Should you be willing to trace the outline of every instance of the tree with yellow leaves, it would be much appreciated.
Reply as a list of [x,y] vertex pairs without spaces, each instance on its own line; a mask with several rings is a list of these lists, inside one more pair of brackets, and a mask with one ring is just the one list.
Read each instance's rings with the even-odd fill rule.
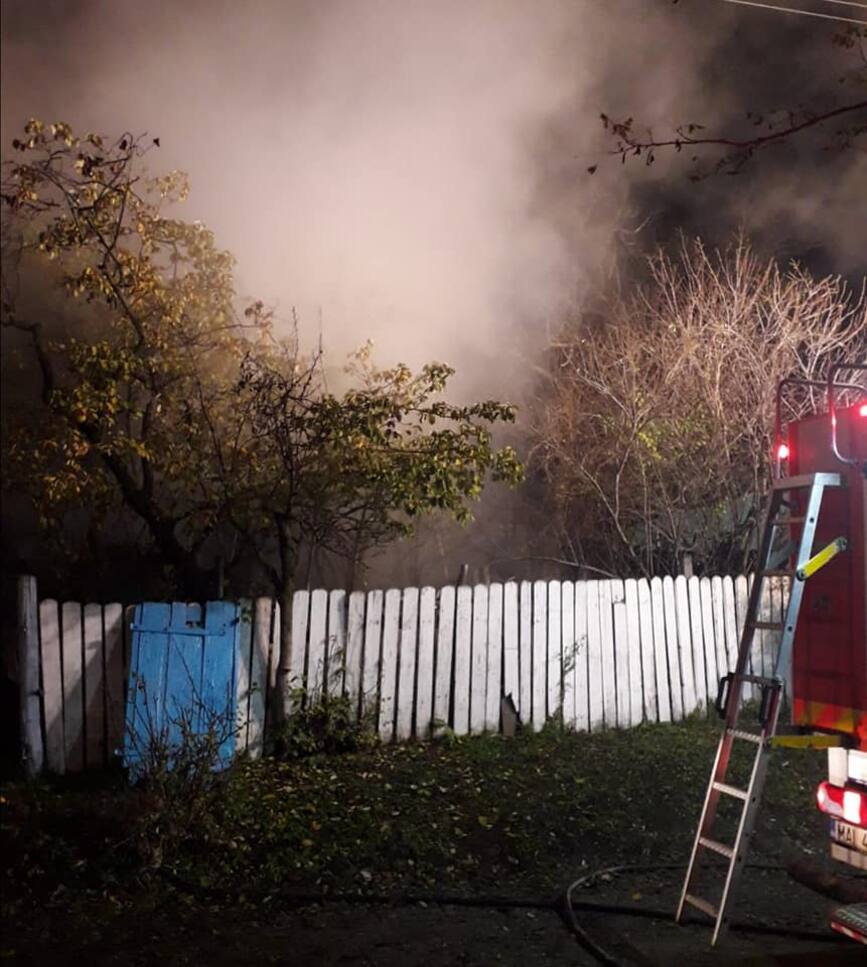
[[[5,236],[19,258],[4,257],[2,323],[27,337],[40,382],[40,406],[15,413],[4,439],[10,484],[29,495],[45,528],[62,530],[70,513],[83,507],[98,518],[119,507],[140,519],[179,590],[192,597],[203,593],[201,553],[208,541],[229,536],[268,582],[285,609],[289,604],[303,546],[321,547],[353,558],[408,531],[417,517],[438,510],[466,519],[488,476],[513,484],[521,478],[521,466],[512,448],[493,447],[492,425],[514,420],[514,407],[493,401],[457,406],[441,399],[452,369],[432,363],[414,375],[405,365],[382,371],[372,365],[367,348],[353,358],[352,388],[338,396],[327,390],[321,352],[302,355],[296,337],[277,338],[268,309],[258,300],[239,312],[233,284],[233,259],[203,226],[174,218],[174,208],[188,193],[182,173],[147,178],[141,163],[158,143],[126,134],[112,141],[91,134],[77,138],[68,125],[30,121],[12,147],[21,155],[6,170],[1,195],[14,229]],[[56,281],[69,319],[60,326],[43,301],[18,299],[16,282],[22,278]],[[279,667],[289,668],[288,620]]]

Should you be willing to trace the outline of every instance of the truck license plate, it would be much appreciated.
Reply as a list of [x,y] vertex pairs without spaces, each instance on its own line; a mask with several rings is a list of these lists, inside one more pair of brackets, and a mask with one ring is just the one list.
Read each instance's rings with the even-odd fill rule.
[[865,854],[867,854],[867,829],[854,826],[834,819],[831,825],[831,836],[834,841],[849,848]]

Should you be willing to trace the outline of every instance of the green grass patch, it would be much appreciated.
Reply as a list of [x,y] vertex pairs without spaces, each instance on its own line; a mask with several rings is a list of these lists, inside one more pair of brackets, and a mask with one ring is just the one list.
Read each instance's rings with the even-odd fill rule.
[[[719,734],[719,724],[698,719],[675,725],[652,725],[587,735],[548,730],[511,739],[489,736],[378,748],[338,755],[315,755],[293,762],[241,760],[216,784],[206,819],[172,841],[171,849],[157,856],[140,838],[161,825],[146,790],[127,788],[117,781],[97,787],[72,783],[19,784],[5,789],[3,806],[4,900],[7,916],[58,905],[66,909],[86,896],[101,897],[108,906],[141,902],[143,888],[160,893],[180,878],[218,902],[220,896],[261,900],[293,889],[372,890],[449,888],[454,891],[556,891],[582,870],[621,863],[677,862],[687,857]],[[769,857],[789,849],[822,849],[824,825],[813,804],[813,790],[826,768],[823,753],[779,750],[774,753],[755,847]]]

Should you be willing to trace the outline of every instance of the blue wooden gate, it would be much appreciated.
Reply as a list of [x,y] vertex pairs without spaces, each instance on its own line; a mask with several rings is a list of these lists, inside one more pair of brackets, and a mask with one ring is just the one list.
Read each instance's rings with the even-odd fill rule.
[[134,775],[143,771],[156,755],[167,755],[170,768],[182,743],[211,732],[219,742],[218,765],[225,768],[234,754],[237,717],[237,671],[239,660],[239,605],[217,600],[204,605],[181,603],[144,603],[136,607],[133,621],[124,749],[124,763]]

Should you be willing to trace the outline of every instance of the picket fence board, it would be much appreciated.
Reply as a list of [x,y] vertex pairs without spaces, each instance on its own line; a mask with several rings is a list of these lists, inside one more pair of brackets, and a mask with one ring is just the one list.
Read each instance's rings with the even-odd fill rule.
[[611,636],[614,673],[613,677],[614,697],[614,714],[611,724],[622,727],[628,716],[628,690],[629,686],[628,673],[628,658],[625,621],[620,613],[624,600],[623,582],[618,580],[607,581],[611,599]]
[[629,725],[639,725],[643,719],[643,690],[639,608],[637,584],[636,579],[627,579],[624,583],[624,601],[628,655],[628,668],[630,685],[629,694]]
[[547,611],[546,651],[547,658],[545,669],[546,686],[545,693],[545,720],[556,714],[561,705],[562,675],[561,663],[562,657],[562,638],[561,585],[559,581],[553,580],[548,582],[546,603]]
[[639,633],[641,645],[641,677],[644,717],[649,721],[658,721],[659,715],[656,675],[652,605],[650,586],[648,580],[641,580],[636,583]]
[[[764,629],[760,629],[755,636],[751,657],[755,674],[762,676],[765,672],[765,652],[770,643],[765,640],[771,633]],[[760,602],[760,620],[767,621],[772,620],[771,605],[766,585],[763,590]]]
[[588,666],[589,708],[589,729],[595,731],[603,726],[603,663],[600,612],[599,581],[588,581],[586,586],[587,602]]
[[[354,714],[368,718],[384,741],[429,738],[439,724],[449,724],[458,735],[499,731],[501,696],[510,694],[525,725],[537,730],[559,712],[565,728],[580,730],[634,726],[645,720],[674,721],[715,701],[718,678],[734,668],[752,579],[742,575],[587,581],[549,580],[350,592],[319,589],[294,593],[291,611],[292,644],[289,673],[292,690],[303,689],[310,703],[323,695],[347,697]],[[132,610],[120,605],[48,601],[39,604],[43,728],[47,769],[60,773],[107,765],[124,743],[128,666],[139,658],[129,654]],[[234,679],[238,708],[236,747],[260,756],[268,726],[268,696],[276,681],[279,647],[280,609],[271,598],[241,601],[238,661]],[[156,712],[166,692],[195,705],[189,665],[214,657],[177,648],[151,701]],[[780,620],[784,615],[786,585],[770,581],[760,605],[765,618]],[[750,669],[770,674],[777,644],[768,636],[757,636]],[[178,605],[176,620],[203,613],[198,605]],[[172,606],[161,605],[168,622]],[[745,688],[745,700],[758,694]]]
[[[291,612],[284,615],[279,602],[274,600],[262,598],[270,603],[270,634],[269,639],[266,643],[263,637],[263,644],[267,645],[266,677],[265,686],[261,691],[265,705],[265,727],[270,723],[268,719],[272,696],[276,698],[281,676],[283,644],[283,625],[288,622],[290,629],[289,639],[291,647]],[[263,612],[262,628],[264,637],[268,622]]]
[[689,609],[689,624],[690,638],[692,642],[692,656],[695,679],[696,700],[702,702],[705,706],[716,697],[716,690],[713,684],[713,668],[708,671],[707,656],[704,640],[704,629],[701,618],[701,581],[693,575],[687,582],[687,605]]
[[473,590],[473,615],[472,622],[471,655],[470,716],[470,733],[481,734],[485,728],[488,636],[488,587],[478,584]]
[[[738,609],[739,643],[745,634],[745,623],[752,590],[752,579],[748,576],[741,589],[743,597],[736,598]],[[754,673],[753,655],[758,638],[758,633],[754,637],[753,647],[748,653],[746,661],[746,668],[750,675]],[[752,685],[747,685],[744,690],[744,702],[750,701],[758,694],[758,690]]]
[[590,727],[588,661],[589,648],[588,629],[588,582],[581,581],[574,584],[574,617],[575,639],[574,674],[575,705],[574,728],[580,731],[589,731]]
[[105,704],[106,747],[109,761],[114,761],[122,751],[124,735],[124,691],[126,679],[124,672],[124,640],[125,636],[124,609],[118,602],[105,605],[103,612],[104,638]]
[[385,606],[382,629],[382,641],[379,689],[380,694],[379,709],[379,736],[384,741],[390,741],[394,735],[394,724],[396,709],[397,671],[401,593],[397,589],[388,589],[385,594]]
[[328,596],[328,617],[325,662],[326,673],[325,686],[326,695],[330,698],[339,698],[343,693],[345,669],[344,668],[346,643],[345,641],[347,596],[344,590],[332,590]]
[[[769,601],[770,621],[782,623],[785,617],[782,605],[782,597],[779,578],[771,578],[767,583],[767,594]],[[779,647],[780,637],[778,633],[768,631],[766,638],[766,645],[764,655],[764,663],[765,673],[768,677],[772,676]]]
[[519,658],[519,638],[518,583],[510,581],[503,586],[503,688],[504,694],[511,697],[516,709],[520,709],[520,702],[519,683],[520,679]]
[[434,653],[436,610],[436,590],[428,586],[421,589],[419,605],[419,636],[418,640],[415,727],[415,733],[418,738],[425,739],[431,735],[433,717]]
[[[735,620],[737,636],[737,649],[739,650],[744,631],[749,597],[749,585],[746,576],[738,576],[735,580],[734,585],[735,607]],[[746,702],[752,699],[754,692],[752,685],[746,684],[743,691],[743,701]],[[748,659],[747,669],[751,671],[751,664]]]
[[468,734],[470,722],[471,656],[472,644],[472,610],[473,588],[466,586],[462,586],[457,589],[456,604],[453,687],[453,728],[456,735]]
[[[750,651],[748,658],[748,666],[750,674],[760,675],[762,672],[762,643],[764,631],[760,630],[754,634]],[[760,601],[759,616],[760,620],[767,620],[764,601]],[[751,574],[748,579],[748,588],[750,597],[752,595],[753,585],[753,577]],[[758,687],[754,687],[752,691],[753,698],[757,698],[759,693]]]
[[323,690],[325,673],[325,657],[327,637],[328,592],[324,590],[315,590],[309,595],[310,605],[308,632],[309,636],[306,660],[306,697],[308,702],[315,704],[321,700]]
[[671,713],[674,720],[680,720],[685,713],[683,701],[683,688],[681,675],[676,610],[673,579],[669,576],[662,579],[663,619],[665,631],[671,699]]
[[105,752],[104,719],[104,685],[102,607],[98,604],[90,603],[83,606],[83,646],[85,758],[86,764],[92,767],[104,766],[106,763]]
[[353,591],[349,596],[347,612],[346,651],[344,678],[344,693],[348,699],[352,709],[360,713],[360,706],[362,687],[362,666],[364,642],[366,602],[366,594],[362,591]]
[[565,727],[574,729],[575,719],[575,681],[576,659],[574,585],[572,581],[563,581],[561,588],[561,604],[562,622],[561,626],[562,642],[562,720]]
[[530,724],[532,720],[532,675],[533,653],[532,649],[533,631],[533,623],[532,586],[530,582],[525,581],[520,583],[520,610],[519,665],[520,687],[516,702],[521,718],[525,724]]
[[710,586],[712,609],[712,616],[716,646],[718,681],[727,674],[730,666],[725,633],[725,621],[723,609],[723,589],[721,577],[715,576],[710,579]]
[[533,621],[532,644],[532,709],[530,719],[534,729],[538,730],[545,724],[547,689],[546,677],[547,653],[547,595],[548,587],[546,581],[538,580],[533,583]]
[[709,696],[715,699],[718,690],[719,674],[717,659],[717,650],[712,611],[712,604],[710,582],[708,578],[704,577],[699,580],[698,606],[701,616],[701,627],[704,644],[704,654],[706,679]]
[[[638,628],[637,596],[627,589],[627,580],[621,582],[623,591],[619,611],[621,616],[615,630],[615,636],[619,626],[623,643],[616,643],[617,648],[623,652],[622,666],[629,685],[625,688],[623,712],[618,712],[619,721],[627,728],[640,723],[642,719],[642,695],[640,661],[640,642]],[[637,692],[637,701],[634,693]]]
[[673,708],[669,678],[667,646],[663,598],[663,589],[662,578],[655,577],[650,580],[651,605],[653,634],[653,643],[657,686],[658,708],[658,720],[664,722],[671,721]]
[[396,738],[400,741],[406,741],[412,734],[416,661],[416,646],[418,638],[418,614],[419,590],[415,588],[408,588],[403,592],[398,659],[399,664],[397,694]]
[[49,598],[40,603],[39,612],[43,699],[43,714],[45,737],[45,758],[48,770],[59,775],[65,773],[65,758],[62,659],[58,602]]
[[502,666],[503,644],[502,630],[503,612],[503,584],[495,583],[490,586],[488,596],[488,641],[486,694],[484,720],[484,731],[494,732],[500,729],[500,700],[502,692]]
[[727,668],[732,671],[736,665],[738,645],[735,598],[735,587],[731,576],[725,576],[722,581],[722,599],[723,619],[727,660]]
[[294,698],[291,698],[291,692],[303,688],[307,647],[307,632],[309,625],[310,599],[308,594],[296,593],[293,597],[290,629],[291,641],[291,649],[289,659],[289,677],[288,686],[290,690],[290,700],[286,703],[290,714],[294,711]]
[[84,768],[83,703],[82,645],[82,611],[80,603],[64,602],[61,608],[62,636],[62,663],[64,690],[63,696],[65,759],[67,771],[76,772]]
[[625,602],[614,599],[612,607],[612,617],[614,633],[615,650],[616,706],[617,711],[616,722],[617,727],[628,727],[630,723],[629,667],[628,644],[626,628]]
[[700,701],[695,675],[694,660],[688,599],[688,590],[687,579],[682,575],[674,578],[674,592],[678,647],[680,661],[684,714],[690,714],[696,709]]
[[368,592],[367,599],[365,621],[361,703],[362,716],[371,719],[376,719],[379,705],[378,689],[380,674],[380,654],[382,643],[381,635],[383,614],[384,592],[379,589]]
[[610,581],[601,581],[598,586],[602,668],[603,702],[603,722],[606,727],[612,727],[617,725],[616,694],[615,649],[613,619],[613,600],[612,585]]
[[236,749],[241,750],[246,749],[252,757],[260,757],[262,750],[264,737],[266,702],[268,687],[268,667],[271,648],[271,625],[273,602],[269,599],[260,597],[254,601],[243,598],[239,603],[240,627],[238,641],[238,664],[236,671],[238,730],[236,737]]
[[448,586],[441,589],[439,596],[437,640],[435,659],[435,687],[433,721],[435,729],[439,724],[448,725],[450,716],[451,685],[454,662],[454,633],[456,614],[456,592],[454,587]]
[[[768,675],[771,667],[771,654],[777,633],[769,629],[762,629],[760,639],[759,675]],[[771,622],[775,620],[773,595],[771,591],[771,581],[764,583],[762,598],[762,608],[764,620]]]

